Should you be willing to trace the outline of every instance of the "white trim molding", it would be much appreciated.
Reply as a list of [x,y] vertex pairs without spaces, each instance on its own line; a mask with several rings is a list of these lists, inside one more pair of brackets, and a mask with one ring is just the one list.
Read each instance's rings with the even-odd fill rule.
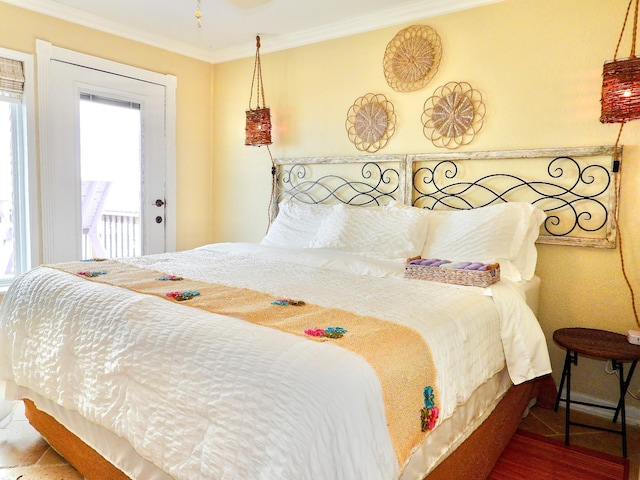
[[[269,43],[262,48],[262,53],[269,53],[397,25],[424,20],[433,17],[499,2],[503,0],[422,0],[406,1],[392,7],[371,13],[365,11],[359,16],[322,25],[302,31],[289,31],[269,36]],[[158,31],[142,30],[139,25],[121,23],[51,0],[2,0],[3,2],[100,31],[159,48],[168,51],[214,64],[241,58],[248,58],[255,55],[255,43],[251,34],[251,41],[233,46],[217,48],[214,44],[204,47],[169,37]]]
[[[571,396],[572,402],[571,410],[586,413],[593,416],[606,419],[611,421],[613,417],[613,410],[604,409],[582,404],[573,404],[573,401],[580,402],[605,405],[611,408],[615,408],[617,403],[600,399],[587,394],[576,392],[572,390]],[[627,427],[631,426],[636,427],[640,427],[640,408],[629,405],[628,399],[625,406],[626,420]],[[612,424],[612,428],[616,428],[616,425],[620,427],[620,420],[616,424]],[[566,388],[562,390],[563,398],[566,394]],[[566,402],[560,402],[562,408]]]
[[53,166],[51,128],[52,124],[51,99],[53,94],[51,90],[50,65],[52,60],[59,61],[94,69],[160,85],[165,87],[165,179],[166,218],[165,227],[165,251],[176,251],[176,210],[175,206],[176,200],[176,96],[177,80],[175,76],[162,74],[115,62],[54,46],[50,43],[42,40],[36,40],[36,50],[38,71],[40,162],[42,225],[42,246],[43,260],[47,262],[55,258],[53,235],[54,227],[52,223],[55,217],[52,202],[47,202],[46,198],[52,198],[54,188],[55,170]]

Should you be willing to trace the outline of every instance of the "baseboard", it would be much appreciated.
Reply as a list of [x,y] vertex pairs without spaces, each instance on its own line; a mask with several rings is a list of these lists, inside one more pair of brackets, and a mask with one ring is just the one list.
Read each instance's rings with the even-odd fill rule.
[[[587,405],[576,404],[572,404],[571,409],[573,411],[578,411],[587,413],[594,416],[610,419],[612,419],[613,414],[612,410],[598,408]],[[572,391],[571,398],[576,401],[600,404],[612,407],[616,407],[616,403],[610,401],[606,401],[592,396]],[[627,426],[640,426],[640,408],[626,404],[626,422]],[[566,391],[563,389],[562,396],[565,397]],[[565,404],[562,401],[561,406]]]

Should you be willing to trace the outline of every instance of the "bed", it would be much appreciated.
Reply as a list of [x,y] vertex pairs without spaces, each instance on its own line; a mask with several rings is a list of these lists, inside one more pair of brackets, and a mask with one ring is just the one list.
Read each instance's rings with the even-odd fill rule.
[[[546,187],[542,199],[513,199],[513,184],[487,201],[487,180],[494,185],[494,172],[470,183],[456,179],[445,188],[435,181],[443,164],[448,179],[457,159],[416,156],[372,156],[353,158],[293,159],[275,161],[272,224],[262,242],[207,245],[190,251],[115,260],[97,259],[38,267],[16,280],[0,307],[0,391],[6,399],[25,399],[29,421],[88,479],[390,479],[486,478],[537,390],[535,381],[551,373],[545,338],[535,316],[541,279],[535,277],[536,240],[564,236],[569,243],[605,244],[611,240],[611,175],[606,167],[606,189],[589,179],[590,191],[579,201],[566,199],[576,191],[561,184],[562,196]],[[417,256],[500,264],[501,281],[485,288],[404,278],[406,259]],[[604,207],[604,220],[597,230],[577,219],[567,235],[548,230],[562,224],[557,199],[572,211],[592,197]],[[536,152],[558,170],[558,161],[587,160],[588,171],[601,170],[592,163],[611,156],[611,149]],[[520,184],[540,191],[538,182],[528,179]],[[502,154],[510,162],[523,156],[514,151]],[[469,195],[472,184],[483,192]],[[435,185],[437,196],[424,189]],[[589,217],[603,216],[601,207]]]

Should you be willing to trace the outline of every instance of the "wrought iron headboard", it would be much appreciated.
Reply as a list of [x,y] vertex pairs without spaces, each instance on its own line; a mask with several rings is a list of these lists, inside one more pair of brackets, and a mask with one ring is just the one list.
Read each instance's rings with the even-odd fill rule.
[[350,157],[311,157],[288,159],[275,159],[275,185],[271,216],[275,218],[278,203],[290,198],[307,203],[342,203],[361,206],[384,205],[394,200],[421,208],[458,210],[475,208],[505,202],[529,202],[543,209],[548,214],[537,243],[586,246],[611,248],[615,246],[615,223],[613,217],[617,210],[617,194],[619,170],[617,162],[612,162],[614,146],[598,147],[472,152],[451,152],[405,155],[373,155]]

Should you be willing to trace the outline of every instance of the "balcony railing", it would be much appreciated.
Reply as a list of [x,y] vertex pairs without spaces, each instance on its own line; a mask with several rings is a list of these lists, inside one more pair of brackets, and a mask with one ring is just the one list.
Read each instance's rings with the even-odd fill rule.
[[[140,218],[138,214],[115,212],[105,212],[102,216],[98,231],[99,238],[107,258],[129,257],[141,255],[142,247],[142,243],[140,223]],[[83,258],[91,258],[103,256],[93,251],[91,243],[88,239],[87,235],[83,235]]]
[[[102,215],[98,230],[98,239],[104,250],[104,256],[102,252],[96,253],[92,247],[92,243],[87,235],[82,235],[82,254],[84,259],[103,257],[112,258],[137,256],[141,255],[142,245],[140,218],[138,214],[115,212],[107,212]],[[15,274],[14,257],[14,246],[12,233],[8,228],[7,222],[0,223],[0,263],[0,284],[10,282]]]

